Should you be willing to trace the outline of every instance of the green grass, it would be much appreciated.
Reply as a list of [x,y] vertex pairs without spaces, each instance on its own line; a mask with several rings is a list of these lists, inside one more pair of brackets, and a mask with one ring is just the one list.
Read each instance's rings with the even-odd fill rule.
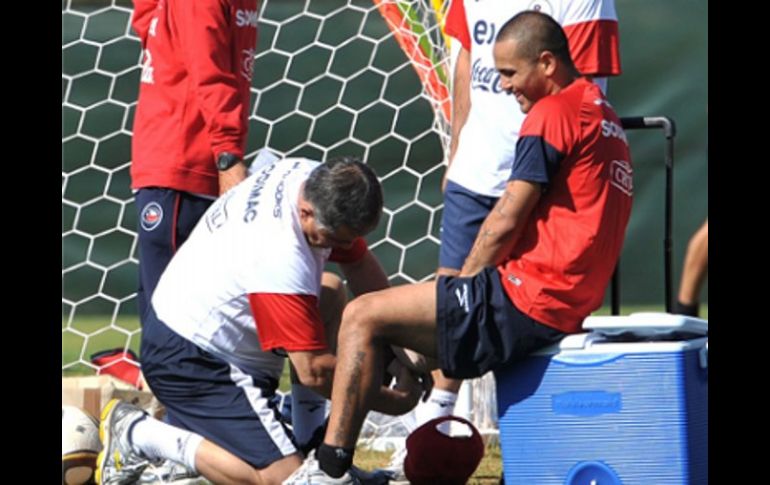
[[[137,317],[118,317],[113,327],[108,326],[111,319],[109,316],[80,316],[68,326],[67,321],[62,318],[62,376],[79,376],[95,374],[94,368],[79,362],[81,358],[85,361],[89,361],[92,354],[100,351],[115,348],[129,348],[139,355],[140,339],[140,325]],[[290,391],[289,369],[287,364],[284,368],[279,387],[282,392]]]
[[[485,449],[485,453],[480,464],[468,482],[471,485],[498,485],[500,478],[502,469],[500,447],[496,445],[488,445]],[[392,453],[371,450],[363,447],[359,447],[356,452],[354,459],[355,465],[365,470],[371,471],[376,468],[381,468],[387,465]]]
[[129,348],[138,354],[140,342],[140,325],[137,317],[118,317],[115,323],[110,327],[111,316],[79,316],[68,325],[67,319],[62,318],[62,376],[85,375],[94,374],[94,370],[78,361],[90,361],[90,356],[94,353],[113,348]]

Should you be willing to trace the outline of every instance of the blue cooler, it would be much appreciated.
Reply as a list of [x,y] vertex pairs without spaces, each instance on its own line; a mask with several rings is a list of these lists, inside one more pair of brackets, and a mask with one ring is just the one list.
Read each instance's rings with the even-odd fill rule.
[[660,313],[638,313],[621,317],[589,317],[583,324],[588,333],[568,336],[559,344],[542,350],[519,363],[496,373],[500,437],[505,483],[536,485],[593,485],[708,484],[708,403],[707,320]]

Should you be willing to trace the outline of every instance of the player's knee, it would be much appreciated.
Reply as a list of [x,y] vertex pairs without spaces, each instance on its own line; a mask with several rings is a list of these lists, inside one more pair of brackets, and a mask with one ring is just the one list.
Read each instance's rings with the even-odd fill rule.
[[351,301],[345,308],[343,315],[339,336],[340,343],[344,340],[371,340],[376,334],[376,327],[377,321],[371,304],[369,295],[362,295]]

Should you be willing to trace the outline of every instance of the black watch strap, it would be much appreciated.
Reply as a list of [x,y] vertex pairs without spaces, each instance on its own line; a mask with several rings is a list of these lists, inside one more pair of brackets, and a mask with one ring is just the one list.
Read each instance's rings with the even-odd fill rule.
[[225,171],[229,169],[241,160],[237,155],[227,152],[223,152],[218,155],[216,163],[217,169],[220,171]]

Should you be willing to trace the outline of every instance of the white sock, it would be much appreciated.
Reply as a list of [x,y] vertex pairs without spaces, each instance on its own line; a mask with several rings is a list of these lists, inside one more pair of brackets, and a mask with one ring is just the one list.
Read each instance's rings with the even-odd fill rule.
[[195,433],[175,427],[148,416],[136,423],[131,431],[131,442],[136,449],[151,459],[169,459],[183,464],[197,472],[195,464],[195,455],[199,446],[203,442],[203,437]]
[[324,423],[326,415],[326,407],[327,400],[321,395],[301,384],[291,384],[292,404],[292,426],[294,435],[298,445],[301,447],[307,444],[313,436],[314,431]]
[[406,429],[408,433],[410,433],[415,430],[418,426],[416,420],[416,410],[413,410],[408,413],[401,416],[400,419],[401,423]]
[[414,411],[416,424],[419,426],[435,418],[452,415],[454,410],[455,404],[458,398],[458,394],[453,392],[434,388],[431,393],[429,399],[425,402],[420,402]]

